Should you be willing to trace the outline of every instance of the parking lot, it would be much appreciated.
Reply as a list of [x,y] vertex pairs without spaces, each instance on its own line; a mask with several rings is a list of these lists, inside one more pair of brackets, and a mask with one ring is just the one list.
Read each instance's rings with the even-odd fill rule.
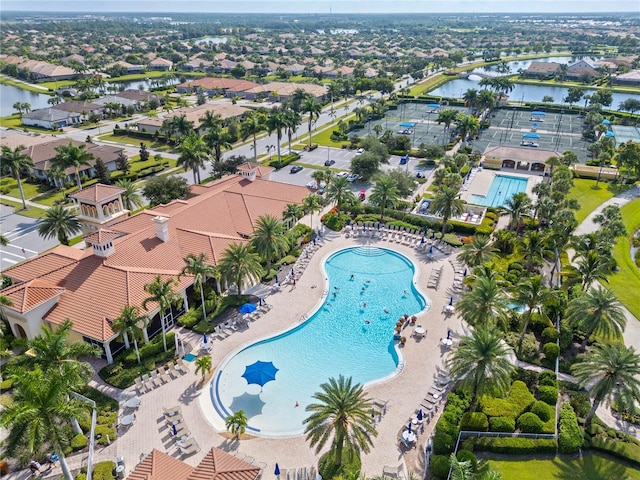
[[0,247],[0,270],[4,270],[26,259],[34,256],[39,253],[48,250],[59,243],[56,239],[45,240],[38,234],[37,229],[38,219],[31,218],[13,213],[13,208],[4,205],[0,205],[0,229],[5,236],[9,241],[9,245]]

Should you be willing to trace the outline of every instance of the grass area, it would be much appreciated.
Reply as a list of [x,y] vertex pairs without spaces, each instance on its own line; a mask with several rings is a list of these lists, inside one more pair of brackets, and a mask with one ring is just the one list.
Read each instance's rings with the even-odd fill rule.
[[[12,177],[3,177],[0,181],[0,189],[4,194],[20,200],[20,195],[17,181]],[[23,178],[22,183],[23,191],[26,199],[30,199],[39,194],[44,193],[50,189],[45,185],[26,182]]]
[[22,209],[22,203],[18,201],[13,201],[5,199],[1,199],[0,204],[12,207],[14,208],[14,213],[27,217],[32,218],[43,218],[46,214],[46,210],[34,207],[29,207],[25,210]]
[[47,88],[53,90],[74,86],[77,82],[74,80],[61,80],[59,81],[44,82],[37,84],[39,85]]
[[614,478],[628,480],[640,480],[640,471],[623,463],[619,460],[614,460],[605,455],[589,453],[580,458],[558,456],[547,459],[532,459],[526,456],[521,459],[489,460],[491,467],[501,472],[504,479],[533,480],[571,480],[575,479],[588,480],[605,480]]
[[601,204],[615,195],[627,189],[628,187],[611,184],[604,182],[600,182],[596,188],[596,180],[588,179],[583,179],[575,178],[574,184],[567,197],[569,199],[576,199],[580,204],[580,210],[576,212],[576,217],[578,222],[582,222],[587,216]]
[[10,77],[2,75],[0,78],[0,83],[13,86],[18,88],[36,93],[47,94],[52,94],[48,91],[48,87],[42,88],[38,88],[40,87],[24,82],[18,81]]
[[43,128],[30,126],[23,126],[20,115],[17,113],[4,117],[0,117],[0,126],[3,127],[30,132],[47,135],[57,135],[63,132],[56,130],[52,130]]
[[607,286],[612,290],[620,301],[636,318],[640,318],[640,296],[637,295],[640,290],[640,271],[635,264],[633,259],[630,254],[630,240],[632,235],[640,226],[640,197],[621,207],[621,211],[623,219],[627,227],[628,237],[619,237],[613,249],[613,254],[618,266],[618,271],[608,278],[609,282]]

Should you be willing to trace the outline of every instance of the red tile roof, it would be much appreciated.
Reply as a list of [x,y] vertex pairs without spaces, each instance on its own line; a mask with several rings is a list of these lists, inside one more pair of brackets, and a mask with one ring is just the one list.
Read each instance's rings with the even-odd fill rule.
[[20,313],[24,313],[29,310],[38,306],[50,299],[63,293],[65,289],[41,280],[32,280],[32,281],[12,286],[4,290],[3,295],[7,297],[13,304],[5,307]]
[[94,244],[100,244],[119,237],[121,233],[112,230],[104,229],[100,229],[96,232],[94,232],[84,236],[84,240],[89,243]]
[[125,189],[113,186],[101,184],[96,184],[91,186],[70,195],[71,198],[81,200],[85,200],[93,202],[98,202],[103,199],[122,193]]
[[196,468],[187,476],[186,480],[255,480],[260,472],[260,468],[242,460],[221,450],[213,447],[205,456]]
[[127,480],[185,480],[193,468],[180,460],[175,458],[156,449],[153,449],[142,462],[140,462],[127,478]]

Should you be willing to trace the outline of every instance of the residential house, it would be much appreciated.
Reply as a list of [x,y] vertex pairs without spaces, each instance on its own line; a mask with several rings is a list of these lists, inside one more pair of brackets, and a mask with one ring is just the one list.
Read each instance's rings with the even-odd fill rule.
[[92,103],[104,106],[110,103],[117,103],[125,107],[133,106],[135,109],[140,110],[141,106],[153,99],[161,101],[161,98],[156,94],[149,92],[131,89],[101,97],[92,101]]
[[211,71],[215,73],[228,73],[236,66],[236,62],[226,59],[222,59],[215,62],[210,68]]
[[172,70],[173,66],[173,62],[159,57],[156,58],[147,64],[147,69],[151,71],[168,71]]
[[247,99],[252,100],[260,98],[265,98],[271,101],[283,101],[288,100],[292,97],[296,90],[301,89],[317,100],[324,99],[328,92],[327,88],[321,85],[297,83],[277,82],[271,82],[242,92],[239,95]]
[[326,76],[334,78],[340,76],[346,77],[350,77],[353,76],[354,68],[347,66],[342,66],[337,68],[336,68],[326,73]]
[[217,104],[205,103],[205,104],[193,107],[186,107],[175,110],[163,117],[151,117],[138,121],[137,125],[139,131],[145,131],[150,133],[154,133],[161,129],[164,120],[173,118],[178,116],[185,115],[187,121],[193,122],[194,130],[199,130],[201,123],[201,118],[205,116],[205,112],[209,111],[216,115],[219,115],[222,120],[232,117],[242,119],[244,115],[248,112],[247,108],[236,105],[224,103],[225,104]]
[[528,68],[524,71],[524,75],[528,77],[537,78],[550,78],[554,76],[557,72],[561,65],[561,64],[554,62],[543,62],[533,61]]
[[115,66],[119,66],[124,68],[127,74],[141,73],[145,71],[145,67],[142,65],[135,65],[121,60],[114,62],[110,63],[104,66],[103,71],[107,71]]
[[3,57],[3,61],[8,64],[15,64],[19,69],[28,71],[31,78],[36,82],[68,80],[76,78],[83,75],[77,73],[72,69],[65,66],[52,64],[44,61],[26,59],[11,55]]
[[111,325],[125,306],[134,306],[145,312],[142,303],[148,296],[143,287],[159,275],[164,279],[172,278],[177,281],[175,289],[184,301],[161,320],[158,307],[151,304],[149,314],[151,320],[145,331],[148,337],[173,327],[178,316],[188,308],[188,294],[193,287],[193,276],[180,274],[184,265],[183,258],[189,254],[205,253],[208,263],[217,266],[224,251],[233,243],[246,243],[253,232],[256,219],[267,214],[280,218],[287,204],[300,204],[308,192],[308,188],[265,180],[256,173],[252,180],[245,175],[231,175],[207,185],[192,186],[190,198],[155,207],[125,219],[120,189],[97,184],[72,195],[82,211],[80,218],[85,230],[100,225],[99,229],[85,236],[85,240],[90,247],[84,250],[60,246],[7,269],[3,273],[13,284],[0,292],[13,303],[5,308],[12,335],[21,338],[32,338],[40,333],[42,325],[57,326],[69,318],[73,323],[71,342],[84,341],[99,347],[110,364],[113,360],[113,355],[124,347],[117,339],[118,335]]
[[596,69],[595,63],[588,59],[582,59],[572,64],[567,66],[567,79],[572,80],[580,80],[586,77],[590,78],[596,78],[601,75]]
[[184,71],[207,71],[213,66],[213,62],[205,59],[198,58],[194,58],[183,64],[180,68]]
[[236,95],[245,90],[259,86],[259,84],[245,80],[237,79],[210,77],[205,77],[195,80],[185,82],[176,86],[177,93],[196,93],[202,88],[210,96],[215,96],[223,92],[228,98]]
[[613,80],[616,85],[640,86],[640,70],[633,70],[633,71],[615,76]]
[[97,114],[102,116],[104,114],[105,106],[95,103],[76,100],[71,100],[69,101],[63,102],[52,107],[53,110],[59,110],[69,112],[79,113],[83,121],[87,120],[90,114]]
[[65,64],[71,63],[72,62],[76,62],[81,65],[85,65],[85,57],[81,55],[77,54],[71,54],[71,55],[61,58],[60,61]]
[[21,120],[22,125],[38,127],[46,129],[55,130],[82,123],[82,114],[75,112],[65,111],[60,109],[48,108],[43,109],[38,109],[22,115]]

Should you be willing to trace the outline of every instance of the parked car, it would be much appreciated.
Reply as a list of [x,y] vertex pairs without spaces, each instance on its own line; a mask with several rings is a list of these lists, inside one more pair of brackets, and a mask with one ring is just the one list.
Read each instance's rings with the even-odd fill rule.
[[356,151],[356,155],[359,155],[365,152],[364,148],[358,148]]
[[345,171],[341,171],[336,174],[336,177],[346,177],[350,174],[349,173]]
[[331,159],[329,159],[324,162],[324,166],[328,166],[327,167],[331,166],[335,164],[335,160]]
[[317,182],[314,179],[306,184],[306,187],[311,189],[314,190],[318,188]]
[[400,165],[404,165],[408,163],[409,161],[409,156],[407,155],[403,155],[400,159]]
[[409,135],[413,134],[413,130],[411,129],[401,129],[403,130],[399,130],[398,133],[404,135]]
[[304,169],[302,168],[304,167],[297,165],[295,165],[291,167],[290,172],[292,174],[294,174]]
[[355,174],[352,173],[347,176],[347,180],[350,182],[354,182],[358,180],[360,177],[359,175]]

